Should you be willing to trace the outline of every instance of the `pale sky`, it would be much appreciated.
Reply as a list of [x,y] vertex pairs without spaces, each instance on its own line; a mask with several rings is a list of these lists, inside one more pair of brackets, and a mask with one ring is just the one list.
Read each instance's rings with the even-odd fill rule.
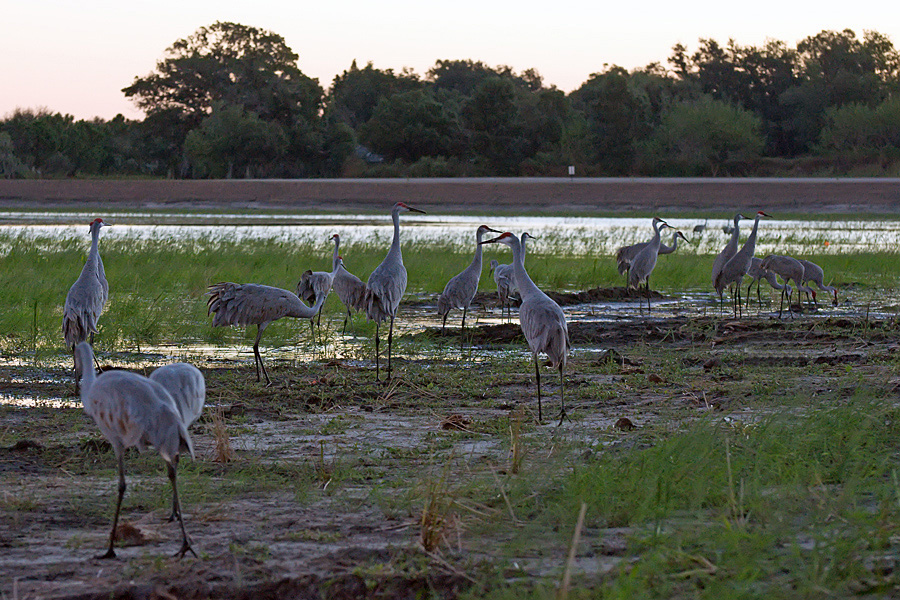
[[900,48],[900,2],[879,0],[800,2],[765,0],[738,2],[699,0],[660,0],[604,2],[596,0],[559,0],[555,2],[470,0],[442,3],[417,0],[321,0],[315,2],[264,0],[170,0],[138,1],[2,0],[0,17],[0,118],[19,108],[43,108],[85,119],[97,116],[108,120],[119,113],[136,120],[144,117],[120,92],[137,77],[149,74],[173,42],[217,21],[231,21],[276,32],[299,57],[298,68],[327,89],[335,76],[347,69],[355,58],[360,68],[370,61],[378,69],[410,67],[422,76],[439,59],[474,59],[492,66],[507,64],[518,72],[535,67],[547,83],[569,92],[610,63],[632,69],[656,61],[665,63],[673,45],[680,42],[695,51],[699,37],[716,39],[724,45],[730,37],[742,45],[761,45],[771,38],[791,45],[824,29],[853,29],[860,38],[864,30],[878,30]]

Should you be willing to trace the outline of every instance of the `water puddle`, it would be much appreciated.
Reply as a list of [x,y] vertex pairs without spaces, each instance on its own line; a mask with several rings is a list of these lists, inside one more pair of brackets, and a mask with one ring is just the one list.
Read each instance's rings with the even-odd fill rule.
[[[344,244],[367,243],[388,244],[392,234],[391,216],[355,215],[192,214],[164,213],[112,213],[104,217],[113,227],[104,232],[107,243],[162,240],[172,243],[215,243],[219,241],[269,240],[300,245],[321,245],[334,233],[340,233]],[[647,218],[513,216],[502,217],[426,215],[407,214],[402,216],[404,244],[440,244],[461,249],[471,247],[474,230],[484,222],[497,229],[518,232],[528,231],[537,237],[535,251],[544,254],[580,256],[613,254],[619,246],[645,241],[652,234]],[[772,219],[760,223],[756,254],[808,252],[812,248],[821,253],[841,253],[861,251],[895,251],[900,245],[900,221],[809,221]],[[0,212],[0,248],[8,247],[13,239],[21,237],[40,247],[55,245],[62,239],[84,239],[93,213],[60,212],[52,213]],[[725,231],[732,222],[727,219],[702,220],[672,218],[667,221],[692,239],[693,244],[680,246],[688,253],[716,254],[730,237]],[[701,233],[692,233],[698,224],[706,227]],[[749,221],[743,229],[749,231]]]

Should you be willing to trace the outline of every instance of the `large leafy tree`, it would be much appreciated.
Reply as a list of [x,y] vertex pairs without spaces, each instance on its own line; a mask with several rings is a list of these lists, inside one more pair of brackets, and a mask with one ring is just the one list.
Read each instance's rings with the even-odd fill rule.
[[178,40],[167,50],[165,59],[157,62],[156,71],[144,77],[137,77],[131,85],[123,89],[124,94],[149,114],[174,109],[197,123],[208,115],[216,102],[241,106],[265,120],[275,120],[289,127],[298,119],[314,120],[319,113],[324,93],[317,81],[304,75],[297,66],[298,55],[291,50],[280,35],[261,29],[229,22],[217,22],[210,26],[201,28],[189,37]]
[[399,159],[410,162],[414,162],[423,157],[447,156],[451,154],[459,138],[459,129],[455,115],[448,113],[429,91],[422,89],[397,94],[381,100],[376,107],[372,117],[359,131],[361,140],[377,152],[391,159]]
[[338,118],[354,128],[359,127],[370,119],[379,100],[400,93],[422,88],[424,84],[415,73],[405,70],[397,75],[392,69],[382,70],[374,68],[371,61],[361,70],[354,60],[350,68],[334,78],[329,95],[329,110]]
[[275,122],[262,120],[252,112],[248,112],[238,105],[221,105],[217,104],[212,114],[203,121],[199,127],[188,134],[186,142],[186,152],[201,171],[200,175],[207,175],[218,178],[225,177],[229,178],[246,173],[252,175],[252,169],[273,163],[287,147],[287,138],[281,126]]
[[760,119],[750,112],[723,101],[703,95],[698,101],[677,103],[664,113],[660,125],[649,140],[642,147],[644,151],[643,158],[654,174],[689,175],[707,175],[716,176],[722,174],[730,163],[751,161],[759,156],[764,143],[759,131],[761,126]]

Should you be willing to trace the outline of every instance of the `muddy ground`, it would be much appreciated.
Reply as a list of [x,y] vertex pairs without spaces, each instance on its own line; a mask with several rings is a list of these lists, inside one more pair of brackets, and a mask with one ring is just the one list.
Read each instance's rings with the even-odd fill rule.
[[[167,522],[170,491],[158,455],[129,452],[126,468],[129,484],[122,515],[126,528],[116,560],[92,559],[105,548],[114,500],[115,464],[112,452],[76,402],[68,408],[0,406],[0,592],[3,598],[452,598],[510,581],[557,582],[566,562],[568,531],[549,531],[540,547],[510,544],[529,517],[515,513],[502,499],[513,472],[510,427],[524,422],[524,473],[555,455],[571,466],[590,462],[597,452],[628,452],[649,445],[661,433],[701,417],[738,421],[759,418],[745,407],[758,373],[777,369],[785,394],[815,394],[847,386],[848,371],[882,385],[887,395],[898,396],[895,364],[898,350],[894,318],[832,317],[824,310],[792,321],[767,314],[745,318],[679,317],[635,318],[609,323],[577,323],[570,329],[574,351],[566,374],[570,417],[557,427],[558,388],[554,374],[544,370],[544,421],[538,425],[533,376],[517,324],[474,327],[465,340],[430,330],[416,336],[441,345],[436,358],[424,359],[400,353],[392,384],[375,383],[372,363],[347,356],[306,363],[268,358],[274,385],[268,388],[254,382],[252,362],[198,358],[208,384],[206,415],[192,429],[197,458],[183,460],[180,474],[187,530],[199,557],[171,558],[180,545],[177,524]],[[629,561],[628,528],[585,529],[574,563],[575,588],[591,588],[624,571]],[[4,366],[0,378],[40,399],[67,396],[70,385],[64,366],[33,365]],[[480,505],[461,492],[439,512],[439,527],[422,522],[429,502],[442,502],[467,480],[482,479],[497,489]],[[494,355],[457,349],[457,344],[495,351]]]

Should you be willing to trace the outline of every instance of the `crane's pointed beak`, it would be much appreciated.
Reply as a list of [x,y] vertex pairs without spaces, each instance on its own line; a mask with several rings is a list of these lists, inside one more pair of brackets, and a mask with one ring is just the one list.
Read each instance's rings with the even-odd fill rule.
[[415,208],[408,206],[407,205],[407,209],[410,211],[419,213],[423,214],[427,214],[425,211]]
[[503,236],[499,236],[489,240],[485,240],[479,243],[481,245],[493,243],[497,243],[500,239]]

